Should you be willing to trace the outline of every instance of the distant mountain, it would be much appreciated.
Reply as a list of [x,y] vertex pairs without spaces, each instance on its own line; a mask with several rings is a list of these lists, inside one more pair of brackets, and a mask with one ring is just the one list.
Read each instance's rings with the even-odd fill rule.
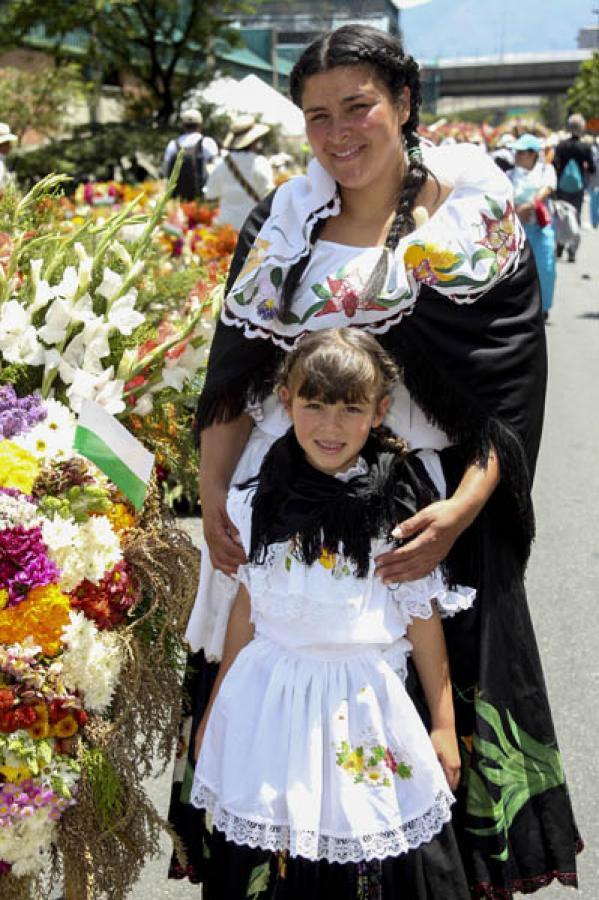
[[407,49],[421,60],[448,57],[576,49],[576,39],[579,28],[593,23],[592,4],[586,0],[497,0],[432,0],[428,4],[401,12],[401,21]]

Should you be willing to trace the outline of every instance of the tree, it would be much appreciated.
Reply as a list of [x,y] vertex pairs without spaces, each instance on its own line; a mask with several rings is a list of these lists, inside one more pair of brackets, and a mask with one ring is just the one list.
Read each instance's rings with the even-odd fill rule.
[[539,111],[543,124],[553,131],[558,131],[565,127],[566,120],[568,115],[568,102],[566,96],[561,94],[553,94],[545,97],[540,104]]
[[583,115],[586,119],[599,118],[599,52],[594,52],[592,58],[583,62],[580,67],[579,73],[568,92],[568,107],[571,112],[577,112]]
[[0,107],[3,117],[9,124],[14,133],[21,139],[28,128],[32,128],[38,133],[46,136],[54,134],[59,130],[60,120],[70,102],[76,98],[84,96],[85,88],[76,66],[68,65],[57,68],[50,68],[35,72],[29,72],[10,67],[0,70]]
[[131,75],[149,94],[161,120],[167,120],[176,109],[186,90],[209,77],[214,67],[213,55],[215,42],[220,41],[233,45],[240,41],[231,23],[234,14],[253,11],[258,0],[222,0],[217,4],[207,0],[80,0],[24,0],[9,0],[0,10],[0,47],[30,47],[45,36],[45,50],[61,60],[71,47],[83,54],[95,80],[100,81],[100,73],[116,71],[122,76]]

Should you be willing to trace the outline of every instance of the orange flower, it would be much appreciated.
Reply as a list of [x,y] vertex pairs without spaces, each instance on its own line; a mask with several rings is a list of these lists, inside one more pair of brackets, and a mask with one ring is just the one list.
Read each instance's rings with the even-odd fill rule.
[[63,739],[71,737],[77,733],[78,729],[78,725],[75,719],[71,715],[67,715],[54,725],[51,730],[52,736]]
[[33,638],[34,643],[40,645],[47,656],[55,656],[61,648],[61,636],[63,628],[69,621],[70,602],[68,595],[64,594],[57,585],[51,584],[34,588],[21,603],[13,607],[8,607],[0,611],[0,632],[4,644],[22,643],[27,637]]

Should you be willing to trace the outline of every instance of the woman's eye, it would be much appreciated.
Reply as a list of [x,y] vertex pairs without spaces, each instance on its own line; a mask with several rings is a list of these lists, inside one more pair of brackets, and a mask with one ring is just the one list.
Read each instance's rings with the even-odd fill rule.
[[368,108],[368,104],[362,103],[358,103],[356,104],[352,104],[350,108],[353,112],[354,111],[366,109]]

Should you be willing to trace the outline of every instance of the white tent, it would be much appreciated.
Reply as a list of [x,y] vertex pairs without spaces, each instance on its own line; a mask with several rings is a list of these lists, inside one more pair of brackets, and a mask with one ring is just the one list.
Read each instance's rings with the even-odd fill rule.
[[206,101],[230,113],[247,113],[258,116],[267,124],[280,126],[283,134],[292,137],[302,136],[305,130],[303,114],[291,101],[252,73],[239,81],[229,77],[221,78],[196,93]]

